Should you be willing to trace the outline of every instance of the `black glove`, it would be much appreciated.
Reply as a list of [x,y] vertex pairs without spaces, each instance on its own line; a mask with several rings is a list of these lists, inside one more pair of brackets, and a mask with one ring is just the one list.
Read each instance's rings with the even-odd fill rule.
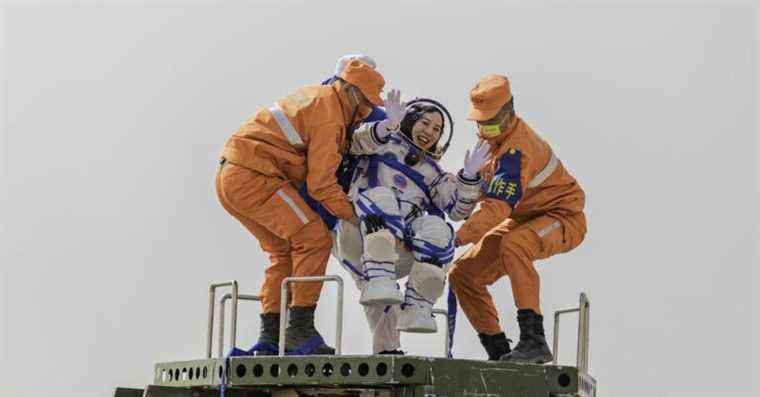
[[384,221],[380,215],[368,215],[363,218],[363,220],[365,231],[365,235],[373,233],[386,228]]

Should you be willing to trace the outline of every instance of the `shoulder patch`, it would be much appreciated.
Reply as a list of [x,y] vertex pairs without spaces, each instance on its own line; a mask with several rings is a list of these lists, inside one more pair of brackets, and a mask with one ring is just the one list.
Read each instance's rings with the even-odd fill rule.
[[521,152],[518,149],[510,148],[498,159],[498,166],[492,178],[487,187],[486,192],[486,197],[502,200],[510,204],[513,208],[522,197],[522,188],[520,182],[521,167],[520,169]]

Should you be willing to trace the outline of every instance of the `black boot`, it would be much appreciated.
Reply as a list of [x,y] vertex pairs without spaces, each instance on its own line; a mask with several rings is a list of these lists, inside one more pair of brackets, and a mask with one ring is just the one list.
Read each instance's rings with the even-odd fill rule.
[[278,354],[280,322],[280,313],[264,313],[260,314],[261,322],[261,326],[259,336],[256,345],[251,350],[256,356],[270,356]]
[[488,355],[488,360],[497,361],[502,356],[510,352],[511,351],[510,346],[511,340],[506,338],[505,334],[503,332],[495,335],[488,335],[481,333],[478,334],[480,340]]
[[322,337],[316,329],[314,325],[314,314],[316,306],[309,307],[291,307],[290,312],[289,325],[286,330],[285,351],[295,355],[309,355],[313,354],[324,355],[330,355],[335,354],[335,349],[326,345]]
[[553,360],[553,356],[546,342],[543,324],[543,316],[536,313],[530,309],[522,309],[518,311],[518,319],[520,330],[520,340],[512,352],[501,357],[501,360],[516,363],[543,364]]
[[404,351],[403,351],[399,349],[395,349],[391,350],[384,350],[379,352],[378,354],[381,355],[403,355],[405,354]]

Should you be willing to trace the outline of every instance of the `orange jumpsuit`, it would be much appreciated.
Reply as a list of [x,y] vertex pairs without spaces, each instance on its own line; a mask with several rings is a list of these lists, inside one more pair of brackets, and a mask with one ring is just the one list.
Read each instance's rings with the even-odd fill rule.
[[510,277],[515,304],[520,309],[531,309],[540,314],[539,294],[540,280],[532,261],[569,251],[580,244],[586,234],[586,221],[584,213],[585,194],[574,178],[569,174],[547,143],[516,115],[509,123],[506,131],[490,141],[492,148],[491,155],[481,172],[486,183],[480,209],[473,214],[457,232],[458,245],[475,243],[466,253],[456,260],[449,274],[451,284],[467,317],[477,332],[492,335],[502,332],[492,297],[486,288],[505,275]]
[[[340,219],[350,219],[354,214],[353,206],[337,182],[335,174],[347,145],[346,127],[351,121],[353,111],[346,96],[333,85],[305,87],[276,102],[273,107],[259,111],[228,139],[222,152],[223,164],[217,177],[217,194],[224,208],[244,225],[259,241],[262,249],[269,254],[270,261],[260,292],[264,313],[279,313],[281,282],[285,277],[324,275],[332,244],[330,233],[318,215],[304,201],[296,189],[300,183],[307,183],[309,194]],[[312,306],[316,304],[322,287],[322,282],[292,284],[290,288],[292,306]]]

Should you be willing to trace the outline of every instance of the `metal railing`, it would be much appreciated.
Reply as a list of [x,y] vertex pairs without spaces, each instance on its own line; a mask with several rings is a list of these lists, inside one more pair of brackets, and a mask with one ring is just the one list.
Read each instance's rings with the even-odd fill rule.
[[578,329],[577,356],[577,368],[581,373],[588,374],[589,337],[590,301],[585,293],[581,293],[580,298],[579,307],[556,310],[554,314],[554,326],[553,345],[554,357],[553,364],[557,365],[559,344],[560,314],[579,312]]
[[305,282],[316,282],[333,281],[338,284],[338,295],[337,312],[335,354],[341,355],[342,337],[343,307],[343,294],[344,284],[342,278],[336,275],[327,275],[324,276],[288,277],[282,281],[281,288],[281,300],[279,340],[279,356],[285,356],[285,340],[287,320],[287,302],[288,286],[290,283]]
[[448,357],[449,351],[449,346],[450,342],[449,337],[450,337],[449,333],[448,310],[445,309],[433,308],[432,313],[434,315],[439,314],[445,316],[446,321],[445,322],[445,337],[443,353],[443,357]]
[[[224,358],[224,340],[226,301],[232,298],[232,294],[227,292],[220,300],[219,305],[219,324],[218,328],[219,332],[218,339],[218,358]],[[260,297],[255,295],[239,294],[238,297],[239,300],[260,301]],[[236,341],[233,337],[231,346],[232,348],[236,347]],[[233,313],[234,324],[236,322],[236,318],[237,313]],[[234,330],[235,334],[236,330]]]
[[[215,304],[215,292],[218,287],[232,286],[232,292],[222,296],[219,301],[219,319],[217,343],[217,351],[219,359],[224,357],[224,342],[226,301],[232,299],[232,306],[230,315],[231,321],[229,343],[231,347],[236,347],[237,320],[238,312],[238,300],[261,301],[260,297],[256,295],[239,294],[239,284],[235,279],[231,281],[211,284],[209,290],[209,306],[207,342],[207,358],[211,358],[212,351]],[[287,287],[289,283],[302,282],[333,281],[338,284],[338,298],[336,328],[336,355],[340,355],[342,350],[343,302],[344,289],[342,277],[335,275],[299,277],[289,277],[283,280],[281,292],[281,309],[279,337],[281,342],[278,347],[279,355],[284,357],[284,349],[285,333],[287,322]],[[441,315],[445,317],[445,335],[443,351],[443,356],[448,358],[450,341],[448,317],[448,310],[439,308],[433,308],[432,315]],[[555,335],[558,325],[558,314],[555,313]],[[575,309],[564,309],[568,312],[579,311]],[[555,336],[555,352],[557,348],[557,337]]]
[[238,283],[235,279],[230,281],[218,283],[212,283],[209,288],[208,328],[207,335],[207,340],[206,357],[211,359],[212,351],[213,332],[215,301],[215,292],[218,287],[231,286],[232,290],[231,294],[233,301],[231,309],[232,313],[232,322],[230,336],[230,342],[232,346],[234,346],[236,338],[237,307],[238,297]]

